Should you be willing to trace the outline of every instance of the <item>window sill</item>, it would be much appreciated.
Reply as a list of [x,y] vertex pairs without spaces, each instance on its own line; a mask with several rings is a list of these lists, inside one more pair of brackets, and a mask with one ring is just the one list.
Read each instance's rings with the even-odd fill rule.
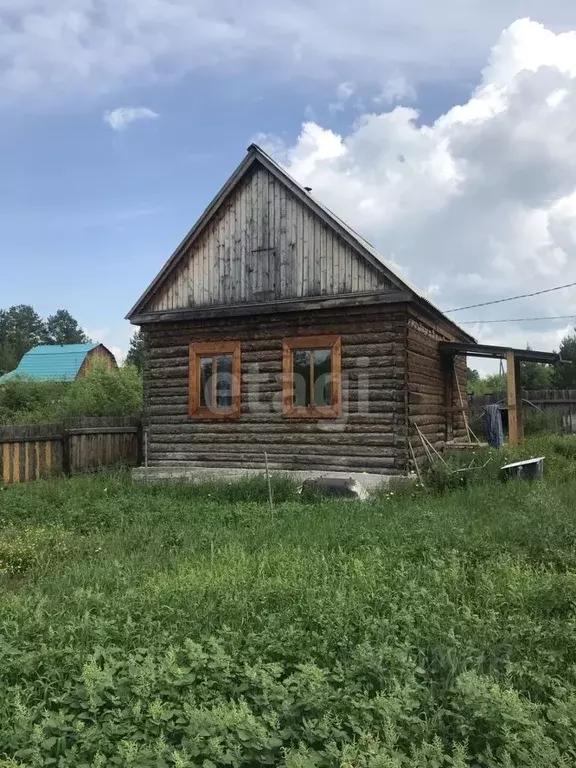
[[238,419],[240,416],[240,410],[236,408],[216,409],[202,408],[188,413],[190,420],[229,420]]
[[308,419],[332,419],[339,418],[342,412],[340,406],[328,406],[330,407],[315,408],[291,407],[284,410],[283,416],[287,418]]

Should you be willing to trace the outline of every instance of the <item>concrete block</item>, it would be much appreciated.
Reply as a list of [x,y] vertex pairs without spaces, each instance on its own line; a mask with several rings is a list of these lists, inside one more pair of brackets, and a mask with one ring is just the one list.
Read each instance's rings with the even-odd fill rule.
[[[132,478],[139,482],[152,483],[175,482],[180,483],[233,482],[256,476],[265,476],[265,470],[220,468],[174,467],[139,467],[132,470]],[[302,484],[305,480],[326,478],[339,479],[348,482],[355,481],[370,493],[380,488],[386,488],[395,477],[387,475],[372,473],[364,473],[326,472],[314,470],[303,471],[283,470],[275,470],[270,472],[271,477],[286,477],[292,479],[298,484]]]
[[366,500],[370,496],[368,491],[361,482],[354,478],[344,478],[327,476],[318,478],[309,478],[305,479],[301,487],[300,492],[303,497],[320,495],[323,496],[353,500]]

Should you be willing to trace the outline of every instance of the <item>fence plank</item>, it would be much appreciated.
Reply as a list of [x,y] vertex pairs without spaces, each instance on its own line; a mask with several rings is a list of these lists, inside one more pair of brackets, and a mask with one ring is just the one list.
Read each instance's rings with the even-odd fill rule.
[[61,424],[0,426],[0,484],[8,484],[32,481],[49,475],[88,471],[110,466],[137,464],[141,453],[140,438],[141,432],[140,419],[132,417],[81,417],[67,420]]
[[134,434],[138,432],[138,426],[119,426],[115,427],[111,426],[105,426],[103,427],[91,427],[67,429],[66,432],[70,435],[89,435],[102,434],[106,435],[111,434]]

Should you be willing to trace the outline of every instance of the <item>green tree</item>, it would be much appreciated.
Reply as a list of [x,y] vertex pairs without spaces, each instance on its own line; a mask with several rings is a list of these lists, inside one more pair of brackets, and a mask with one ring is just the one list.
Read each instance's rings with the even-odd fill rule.
[[[526,361],[520,361],[520,382],[522,389],[529,390],[548,389],[552,387],[552,372],[549,366],[544,364]],[[526,350],[530,352],[531,348],[528,344]]]
[[550,366],[541,363],[527,362],[523,361],[520,365],[520,378],[522,388],[528,390],[540,390],[549,389],[553,386],[552,382],[553,372]]
[[0,375],[16,368],[24,354],[34,347],[40,344],[58,344],[81,343],[90,341],[84,333],[78,323],[67,310],[58,310],[45,321],[39,315],[31,305],[16,305],[0,311]]
[[480,380],[480,374],[476,369],[472,369],[468,367],[467,370],[467,378],[469,386],[473,385]]
[[65,309],[60,309],[46,319],[46,342],[52,344],[63,344],[86,343],[91,341],[86,335],[75,318]]
[[141,374],[143,370],[146,351],[146,344],[144,335],[141,330],[134,331],[134,333],[130,341],[130,345],[126,360],[126,364],[135,366]]
[[4,373],[15,368],[24,354],[36,345],[46,342],[47,338],[47,332],[45,323],[31,305],[16,305],[4,310],[0,310],[0,372]]
[[479,376],[478,379],[469,379],[468,387],[470,392],[475,395],[483,395],[487,394],[502,395],[506,394],[506,378],[505,374],[493,374],[483,377]]
[[561,357],[565,362],[556,366],[553,371],[552,376],[553,386],[560,389],[572,389],[576,388],[576,327],[573,333],[569,334],[562,339],[559,350]]
[[10,340],[6,339],[0,341],[0,375],[1,375],[14,369],[18,362],[15,350]]

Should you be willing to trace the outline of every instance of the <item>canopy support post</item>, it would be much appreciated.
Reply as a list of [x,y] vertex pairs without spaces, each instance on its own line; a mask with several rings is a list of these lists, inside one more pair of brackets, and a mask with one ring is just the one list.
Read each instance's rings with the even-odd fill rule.
[[445,355],[441,358],[444,381],[444,404],[446,419],[445,425],[446,433],[446,443],[453,440],[454,427],[453,395],[453,380],[455,369],[454,360],[454,356],[450,355]]
[[520,361],[516,358],[514,350],[509,350],[506,357],[507,361],[507,388],[508,410],[509,434],[509,446],[513,447],[522,442],[524,435],[522,406],[520,376]]

